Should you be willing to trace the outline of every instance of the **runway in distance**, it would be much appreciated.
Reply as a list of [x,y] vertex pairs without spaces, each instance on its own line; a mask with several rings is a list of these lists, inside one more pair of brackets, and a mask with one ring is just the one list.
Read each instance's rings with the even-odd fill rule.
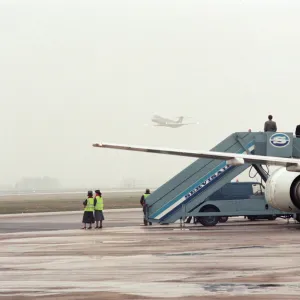
[[154,123],[156,123],[152,126],[159,126],[164,127],[177,128],[181,127],[185,125],[199,124],[199,122],[193,123],[183,123],[184,116],[177,117],[179,118],[176,120],[174,120],[162,117],[158,115],[154,115],[151,120]]
[[268,156],[219,152],[209,151],[196,151],[177,149],[159,148],[140,146],[133,146],[121,144],[101,143],[97,144],[93,144],[93,147],[106,148],[122,150],[144,152],[197,158],[202,158],[215,159],[225,161],[227,165],[233,166],[237,166],[245,164],[254,165],[252,164],[280,166],[280,167],[271,174],[266,182],[265,191],[265,197],[268,204],[274,208],[287,212],[300,213],[300,159]]

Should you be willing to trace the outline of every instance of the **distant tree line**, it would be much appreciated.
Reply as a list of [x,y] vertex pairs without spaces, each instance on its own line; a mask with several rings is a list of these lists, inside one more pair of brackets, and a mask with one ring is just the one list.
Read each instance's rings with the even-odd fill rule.
[[49,177],[47,176],[43,176],[45,177],[27,177],[23,178],[16,183],[15,188],[15,189],[20,190],[28,190],[32,191],[45,190],[58,190],[62,188],[61,184],[58,179]]
[[127,189],[131,188],[135,188],[136,184],[135,180],[133,179],[127,178],[129,179],[124,179],[122,184],[122,188],[127,188]]

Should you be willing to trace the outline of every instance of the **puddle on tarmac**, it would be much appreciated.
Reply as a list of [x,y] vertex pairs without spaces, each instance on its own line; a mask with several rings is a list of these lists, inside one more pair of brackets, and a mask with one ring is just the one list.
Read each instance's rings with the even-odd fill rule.
[[216,248],[212,250],[217,251],[226,251],[230,250],[247,249],[270,249],[275,247],[269,246],[258,246],[254,245],[252,246],[240,246],[225,248]]
[[[158,254],[154,256],[195,256],[211,254],[210,252],[204,252],[196,251],[194,252],[190,252],[172,253],[168,253]],[[215,251],[226,251],[230,250],[247,249],[263,249],[272,248],[274,247],[257,246],[253,245],[255,246],[248,246],[232,247],[224,249],[225,248],[220,248],[212,249]]]
[[272,289],[285,288],[291,289],[294,291],[300,291],[300,285],[298,284],[274,284],[270,283],[262,284],[246,284],[248,283],[243,284],[237,283],[239,284],[235,284],[229,283],[231,284],[209,284],[201,285],[202,288],[207,291],[216,293],[217,292],[228,292],[230,293],[245,290],[252,291],[257,290],[257,292],[262,291],[272,291]]
[[273,247],[259,246],[240,246],[238,247],[234,247],[228,248],[229,250],[238,249],[256,249],[254,248],[262,249],[271,248]]
[[168,256],[198,256],[210,254],[211,253],[195,252],[184,252],[182,253],[172,253],[158,254],[155,256],[165,256],[163,257]]
[[254,286],[248,286],[249,289],[263,288],[278,287],[282,287],[286,285],[283,284],[258,284],[253,287]]

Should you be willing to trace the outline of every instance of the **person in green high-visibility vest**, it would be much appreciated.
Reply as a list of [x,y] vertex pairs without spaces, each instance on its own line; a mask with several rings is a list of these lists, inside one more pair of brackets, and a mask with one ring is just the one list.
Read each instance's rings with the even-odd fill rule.
[[102,193],[101,194],[100,190],[95,190],[95,195],[96,193],[95,200],[95,213],[96,229],[98,228],[102,228],[102,221],[104,220],[103,207],[104,209]]
[[82,229],[86,229],[86,224],[88,224],[89,222],[90,226],[89,225],[88,229],[92,229],[92,224],[95,223],[94,216],[94,212],[95,202],[92,191],[88,191],[87,198],[83,203],[84,207],[84,211],[82,223],[84,223],[84,227],[82,227]]
[[[146,191],[142,196],[140,200],[140,204],[141,204],[143,208],[144,220],[144,225],[146,226],[148,225],[148,221],[146,219],[146,198],[151,194],[149,189],[146,189]],[[149,225],[152,225],[152,222],[149,222]]]

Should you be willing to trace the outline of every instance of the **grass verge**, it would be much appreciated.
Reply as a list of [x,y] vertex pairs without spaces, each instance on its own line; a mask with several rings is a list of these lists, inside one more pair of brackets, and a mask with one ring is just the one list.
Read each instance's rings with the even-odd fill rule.
[[[0,203],[0,214],[27,213],[47,212],[70,211],[79,211],[84,209],[82,203],[85,199],[85,195],[37,195],[31,196],[27,195],[25,196],[10,196],[1,198]],[[121,194],[113,193],[109,193],[105,196],[103,196],[104,202],[104,209],[140,208],[141,206],[139,201],[141,196],[140,193],[127,193]]]

